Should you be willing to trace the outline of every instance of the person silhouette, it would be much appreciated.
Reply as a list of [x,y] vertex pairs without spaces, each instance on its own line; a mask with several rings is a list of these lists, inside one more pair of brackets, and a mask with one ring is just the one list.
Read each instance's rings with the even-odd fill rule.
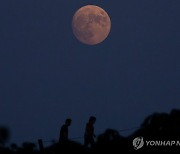
[[68,128],[71,124],[72,120],[69,118],[68,117],[65,121],[65,124],[61,127],[60,132],[59,142],[62,141],[63,142],[64,141],[68,141],[69,140],[68,135],[69,133]]
[[94,138],[95,137],[94,130],[94,124],[96,121],[96,117],[92,116],[89,118],[89,120],[87,124],[86,123],[84,138],[84,146],[87,147],[90,145],[92,147],[94,144],[95,143]]

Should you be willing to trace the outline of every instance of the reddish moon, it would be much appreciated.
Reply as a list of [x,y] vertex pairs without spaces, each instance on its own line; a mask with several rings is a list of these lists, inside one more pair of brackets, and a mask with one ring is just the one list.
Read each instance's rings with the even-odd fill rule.
[[106,12],[106,11],[99,7],[94,5],[87,5],[83,7],[82,7],[78,10],[75,13],[73,17],[72,24],[72,29],[75,36],[80,42],[90,45],[94,45],[98,44],[102,42],[106,39],[110,32],[111,26],[111,22],[110,18]]

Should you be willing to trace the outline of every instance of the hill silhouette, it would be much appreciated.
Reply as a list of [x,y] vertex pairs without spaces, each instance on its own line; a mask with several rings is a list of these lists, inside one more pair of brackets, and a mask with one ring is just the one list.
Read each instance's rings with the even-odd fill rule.
[[172,152],[176,153],[180,152],[180,110],[174,109],[169,113],[154,113],[145,118],[138,130],[137,130],[130,135],[126,137],[120,135],[118,131],[113,129],[106,129],[106,131],[98,136],[96,141],[93,147],[86,147],[79,143],[74,141],[68,140],[64,142],[53,143],[51,146],[38,148],[40,147],[33,143],[27,142],[23,143],[22,147],[18,147],[16,144],[12,144],[10,147],[6,147],[5,144],[9,137],[9,131],[4,127],[0,127],[0,154],[65,154],[72,153],[83,154],[88,153],[86,154],[97,153],[113,153],[132,152],[136,152],[134,153],[141,152]]

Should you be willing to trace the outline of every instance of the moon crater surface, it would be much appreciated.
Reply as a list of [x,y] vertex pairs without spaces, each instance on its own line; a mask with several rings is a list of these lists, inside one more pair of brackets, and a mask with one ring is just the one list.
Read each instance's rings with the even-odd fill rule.
[[90,45],[95,45],[100,43],[106,39],[110,32],[111,26],[111,22],[110,18],[106,12],[106,11],[99,7],[94,5],[88,5],[83,7],[82,7],[78,10],[75,13],[73,17],[72,24],[72,29],[75,36],[80,42]]

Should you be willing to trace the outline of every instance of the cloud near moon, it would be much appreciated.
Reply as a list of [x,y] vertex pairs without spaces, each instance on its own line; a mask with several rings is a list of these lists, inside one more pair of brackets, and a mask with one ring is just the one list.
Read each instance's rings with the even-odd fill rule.
[[109,17],[107,13],[101,8],[97,6],[93,5],[88,5],[86,6],[85,6],[76,11],[76,12],[73,17],[72,25],[72,29],[75,36],[80,42],[90,45],[95,45],[100,43],[106,39],[110,32],[111,26],[111,22]]

